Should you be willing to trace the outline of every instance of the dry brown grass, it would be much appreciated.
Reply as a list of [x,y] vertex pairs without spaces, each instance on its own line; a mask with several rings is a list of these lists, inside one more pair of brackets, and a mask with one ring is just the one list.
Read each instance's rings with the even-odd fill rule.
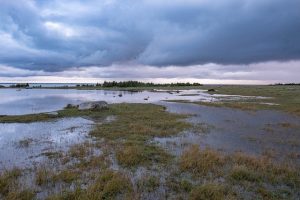
[[116,153],[116,157],[119,163],[120,164],[125,167],[133,167],[147,165],[153,164],[164,163],[168,162],[170,160],[170,156],[162,149],[156,146],[147,144],[144,144],[140,142],[127,142],[127,143],[123,145],[118,149]]
[[191,191],[189,199],[192,200],[221,200],[225,199],[226,193],[225,189],[222,185],[212,184],[206,184],[195,187],[192,191]]
[[0,173],[0,199],[15,200],[30,200],[34,198],[35,196],[35,191],[32,190],[28,188],[22,187],[21,186],[19,182],[19,178],[20,178],[22,174],[22,170],[17,168],[14,168],[10,170],[5,170]]
[[50,183],[52,183],[52,177],[54,176],[54,172],[47,167],[45,166],[41,166],[37,167],[35,171],[36,171],[35,174],[35,181],[36,185],[41,186],[46,185]]
[[180,168],[180,169],[184,171],[188,171],[196,175],[205,175],[209,172],[216,172],[216,170],[218,170],[220,166],[224,165],[224,156],[220,155],[219,153],[215,151],[210,149],[200,150],[198,146],[194,145],[193,146],[186,150],[182,155],[179,162]]
[[[300,171],[298,166],[287,162],[283,163],[279,163],[266,156],[252,156],[242,153],[229,154],[225,155],[218,151],[206,149],[202,150],[196,146],[192,146],[183,153],[179,161],[181,171],[190,173],[196,177],[196,180],[218,180],[219,176],[223,178],[225,182],[222,183],[230,186],[231,190],[235,190],[233,186],[238,185],[244,189],[242,190],[254,193],[257,198],[268,195],[274,197],[273,199],[292,198],[296,198],[300,187]],[[245,193],[239,190],[235,192],[239,198],[244,198]],[[286,187],[288,192],[275,189],[282,186]]]
[[104,171],[97,179],[95,183],[90,186],[87,190],[87,196],[91,199],[111,199],[115,198],[130,199],[133,197],[133,191],[132,184],[129,178],[123,174],[117,172],[109,171]]

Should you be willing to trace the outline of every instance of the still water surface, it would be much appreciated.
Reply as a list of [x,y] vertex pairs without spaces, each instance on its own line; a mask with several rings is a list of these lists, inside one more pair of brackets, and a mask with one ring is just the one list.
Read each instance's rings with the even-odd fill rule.
[[[181,134],[177,136],[166,138],[154,138],[153,142],[157,143],[177,155],[181,154],[187,144],[196,144],[203,147],[207,146],[217,149],[221,149],[227,152],[242,151],[253,154],[260,154],[267,150],[275,149],[279,156],[285,156],[292,152],[300,152],[300,118],[285,113],[273,111],[267,111],[249,112],[235,109],[210,107],[192,104],[174,103],[162,101],[168,100],[211,101],[217,101],[221,99],[229,99],[250,98],[248,97],[221,95],[211,95],[201,90],[186,90],[177,92],[163,91],[145,91],[141,92],[94,90],[56,89],[22,89],[20,92],[15,89],[0,89],[0,115],[18,115],[45,112],[49,112],[62,109],[67,103],[77,104],[87,101],[106,101],[109,103],[153,103],[166,106],[169,112],[190,114],[193,116],[188,120],[195,124],[203,124],[210,127],[209,133],[202,133],[190,131]],[[93,126],[93,122],[82,118],[70,118],[53,121],[30,123],[14,123],[10,124],[0,123],[0,169],[13,166],[26,166],[45,159],[43,153],[51,151],[66,151],[68,147],[74,144],[79,143],[87,139],[86,137]],[[30,144],[26,148],[19,145],[25,140],[29,140]],[[280,126],[280,123],[289,123],[293,126],[287,128]]]

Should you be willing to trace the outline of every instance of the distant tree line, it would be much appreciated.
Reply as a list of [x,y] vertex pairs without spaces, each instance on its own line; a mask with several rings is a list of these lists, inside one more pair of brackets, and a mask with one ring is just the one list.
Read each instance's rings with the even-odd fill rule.
[[78,84],[75,86],[77,87],[92,87],[99,86],[98,82],[95,86],[95,84],[80,84],[82,85]]
[[100,87],[119,87],[123,88],[128,87],[167,87],[186,86],[200,86],[203,84],[197,83],[188,83],[190,82],[184,83],[179,82],[177,83],[172,83],[160,84],[148,82],[148,83],[136,81],[124,81],[118,82],[114,81],[108,82],[109,81],[104,81],[104,83],[98,83],[95,85],[91,84],[87,84],[77,85],[77,87],[95,87],[93,86]]
[[29,83],[19,83],[15,84],[9,86],[12,88],[28,88],[29,87]]
[[277,83],[273,85],[278,86],[282,85],[285,86],[283,85],[291,86],[296,85],[300,85],[300,83]]

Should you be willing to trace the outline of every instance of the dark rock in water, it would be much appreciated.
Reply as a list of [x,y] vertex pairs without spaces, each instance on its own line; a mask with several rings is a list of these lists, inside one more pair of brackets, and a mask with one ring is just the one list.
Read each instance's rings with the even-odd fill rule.
[[108,109],[108,103],[104,101],[96,101],[92,102],[87,102],[79,104],[78,107],[79,110],[84,110],[88,109],[97,110],[101,110]]
[[120,94],[117,96],[121,97],[124,95]]
[[69,109],[74,108],[78,108],[78,105],[70,104],[66,104],[68,105],[64,108]]
[[135,89],[131,89],[127,91],[134,93],[136,92],[140,92],[140,91]]
[[215,92],[217,90],[213,89],[208,89],[208,92]]

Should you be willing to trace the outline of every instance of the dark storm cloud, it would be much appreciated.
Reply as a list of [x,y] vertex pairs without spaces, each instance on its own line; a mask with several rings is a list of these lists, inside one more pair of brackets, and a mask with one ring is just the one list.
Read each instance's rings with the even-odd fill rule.
[[294,0],[197,0],[167,0],[163,1],[153,0],[136,1],[130,0],[98,0],[82,1],[58,0],[54,1],[14,0],[9,1],[0,0],[0,64],[21,68],[51,71],[62,71],[69,67],[80,66],[107,66],[112,64],[132,61],[141,65],[165,66],[172,65],[182,66],[208,63],[231,64],[244,64],[276,60],[283,61],[300,59],[300,0]]

